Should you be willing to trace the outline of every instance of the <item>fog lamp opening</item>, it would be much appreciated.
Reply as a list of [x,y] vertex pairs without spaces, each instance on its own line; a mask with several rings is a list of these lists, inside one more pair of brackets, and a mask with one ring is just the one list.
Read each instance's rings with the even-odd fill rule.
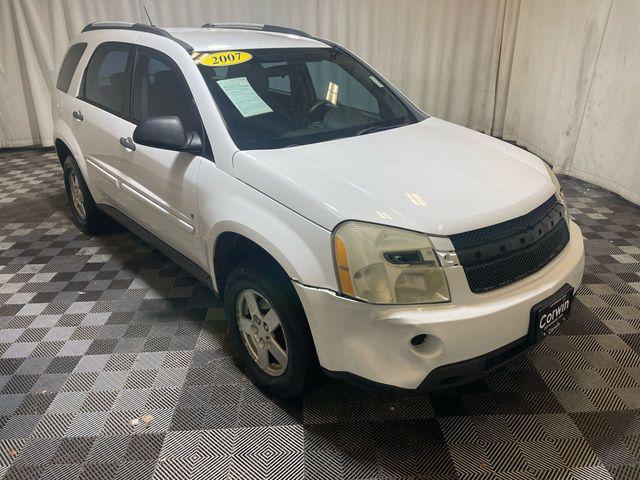
[[411,344],[414,346],[419,346],[425,343],[427,336],[426,334],[421,334],[414,336],[411,340]]

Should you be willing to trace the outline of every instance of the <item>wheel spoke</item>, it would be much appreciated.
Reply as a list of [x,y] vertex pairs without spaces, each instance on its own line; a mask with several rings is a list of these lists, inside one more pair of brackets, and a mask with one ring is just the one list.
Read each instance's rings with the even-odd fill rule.
[[84,217],[85,215],[84,205],[83,205],[81,200],[79,198],[76,206],[81,216]]
[[248,308],[251,315],[261,318],[261,314],[257,304],[256,295],[250,291],[245,291],[244,296]]
[[287,363],[287,358],[288,360],[287,354],[281,346],[273,340],[268,344],[268,351],[272,354],[274,358],[280,366],[285,367]]
[[265,345],[261,344],[258,344],[256,349],[257,357],[257,361],[259,365],[262,369],[266,371],[269,369],[270,365],[268,351]]
[[273,333],[281,324],[280,320],[274,309],[270,309],[263,317],[263,321],[267,323],[269,333]]
[[251,328],[252,323],[251,320],[243,317],[238,319],[238,323],[240,331],[248,335],[253,335]]

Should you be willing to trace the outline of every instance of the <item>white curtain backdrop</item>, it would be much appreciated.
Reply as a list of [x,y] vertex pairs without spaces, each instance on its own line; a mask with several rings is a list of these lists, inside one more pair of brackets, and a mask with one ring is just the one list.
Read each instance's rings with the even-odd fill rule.
[[640,204],[640,6],[639,0],[184,0],[0,0],[0,148],[53,143],[49,93],[55,84],[55,74],[71,38],[90,22],[100,20],[147,21],[142,6],[146,5],[155,24],[166,26],[177,25],[198,26],[205,22],[237,21],[286,25],[335,40],[358,54],[393,82],[428,113],[518,143],[551,162],[558,172],[571,174],[608,188]]

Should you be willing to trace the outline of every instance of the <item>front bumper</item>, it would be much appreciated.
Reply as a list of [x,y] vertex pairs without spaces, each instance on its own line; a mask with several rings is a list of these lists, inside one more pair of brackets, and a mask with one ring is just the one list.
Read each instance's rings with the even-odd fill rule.
[[[342,297],[334,292],[294,283],[306,313],[321,366],[326,370],[347,379],[360,378],[373,385],[382,385],[408,389],[424,389],[453,384],[472,379],[530,346],[526,339],[529,328],[530,311],[532,306],[550,296],[567,283],[577,289],[581,282],[584,266],[584,248],[580,228],[570,221],[570,241],[563,251],[550,263],[534,274],[508,286],[487,293],[475,294],[470,291],[462,267],[445,269],[452,297],[452,303],[407,306],[397,305],[374,305]],[[416,347],[411,344],[411,338],[426,333],[428,341]]]

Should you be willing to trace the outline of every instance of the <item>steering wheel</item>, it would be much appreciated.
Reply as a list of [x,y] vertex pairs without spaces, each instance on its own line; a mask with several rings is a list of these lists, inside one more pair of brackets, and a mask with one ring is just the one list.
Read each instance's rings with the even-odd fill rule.
[[312,121],[316,119],[316,117],[322,108],[328,107],[332,108],[336,106],[331,102],[325,99],[318,99],[308,110],[306,116],[305,123],[308,124]]

